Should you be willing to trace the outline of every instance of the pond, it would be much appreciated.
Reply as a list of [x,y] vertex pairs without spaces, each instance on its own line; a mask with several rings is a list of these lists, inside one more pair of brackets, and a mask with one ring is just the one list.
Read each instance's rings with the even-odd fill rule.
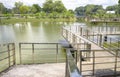
[[86,26],[88,27],[94,31],[109,31],[107,30],[114,31],[120,31],[120,25],[118,24],[104,24],[106,23],[98,24],[88,24],[84,23],[72,22],[24,22],[20,23],[5,25],[0,25],[0,43],[15,42],[15,43],[24,42],[38,42],[36,43],[41,42],[39,43],[43,42],[42,43],[46,42],[44,43],[49,42],[57,42],[62,39],[64,38],[61,35],[61,27],[64,25],[80,25],[82,24],[84,26],[88,25]]
[[[16,57],[17,61],[15,62],[20,63],[19,47],[19,43],[21,42],[24,43],[58,43],[59,41],[59,40],[63,39],[62,35],[61,34],[61,28],[63,25],[72,24],[71,22],[21,22],[23,23],[19,23],[4,25],[6,24],[0,25],[0,44],[5,43],[9,43],[14,42],[16,46]],[[40,50],[42,51],[38,50],[34,50],[35,54],[36,54],[35,57],[37,63],[45,62],[45,59],[46,57],[50,59],[46,60],[47,62],[51,59],[51,62],[55,62],[53,61],[52,60],[55,60],[56,56],[56,49],[54,50],[52,50],[52,53],[51,50]],[[24,54],[26,54],[31,55],[32,49],[30,50],[22,50],[22,55],[23,53],[22,59],[23,59],[25,60],[21,62],[25,62],[29,63],[33,61],[32,60],[31,56],[24,56]],[[46,48],[47,49],[47,48],[51,49],[51,45],[39,45],[41,44],[37,45],[36,44],[33,46],[35,46],[40,49],[40,48],[42,49]],[[58,58],[63,58],[65,57],[64,52],[61,52],[60,50],[58,51],[59,55],[57,55]],[[2,55],[0,55],[0,59],[4,58],[4,56]],[[57,46],[55,45],[54,44],[52,48],[54,48]],[[31,47],[31,44],[28,46],[27,46],[28,48]],[[44,55],[44,57],[40,57],[40,55]],[[66,60],[64,60],[59,61],[62,62]],[[53,55],[51,57],[50,53],[51,54]],[[0,51],[1,53],[1,48]],[[30,59],[29,61],[27,60]],[[38,60],[39,58],[39,62]],[[7,57],[7,54],[6,55]]]
[[[120,31],[120,25],[115,23],[114,25],[113,23],[107,24],[105,23],[95,24],[76,22],[21,22],[23,23],[19,23],[4,25],[6,24],[0,25],[0,44],[3,43],[7,43],[12,42],[16,43],[16,49],[18,52],[18,43],[22,42],[29,43],[58,43],[60,39],[61,40],[65,38],[62,37],[61,31],[61,27],[65,25],[78,25],[82,26],[87,27],[94,31]],[[118,36],[108,36],[111,37],[115,38],[120,39],[120,36],[116,35]],[[16,56],[19,57],[19,55]]]
[[0,28],[0,41],[1,43],[12,42],[18,43],[21,42],[58,42],[59,39],[62,39],[60,31],[61,26],[65,24],[64,22],[23,22],[25,23],[20,23],[5,25],[1,25]]

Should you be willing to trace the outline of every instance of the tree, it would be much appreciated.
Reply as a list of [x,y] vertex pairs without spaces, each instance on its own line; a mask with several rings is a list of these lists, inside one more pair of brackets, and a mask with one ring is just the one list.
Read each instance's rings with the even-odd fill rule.
[[106,11],[115,11],[117,8],[115,4],[114,6],[110,6],[106,7]]
[[53,8],[54,6],[53,11],[58,13],[62,13],[66,11],[66,9],[64,5],[61,1],[55,1],[53,6]]
[[79,8],[78,6],[75,10],[76,15],[79,16],[84,16],[85,14],[85,7],[81,6]]
[[54,12],[61,13],[66,11],[66,9],[62,2],[60,1],[54,1],[54,2],[51,0],[47,0],[43,5],[43,11],[47,12],[45,13],[50,13]]
[[15,5],[14,11],[15,11],[16,14],[17,12],[19,15],[20,12],[20,8],[23,4],[23,3],[19,1],[20,2],[15,2],[14,6]]
[[[106,11],[102,9],[98,9],[95,15],[97,18],[102,18],[103,18],[106,12]],[[98,16],[99,17],[97,17],[97,16]]]
[[67,19],[74,18],[74,13],[70,10],[67,11],[63,13],[63,18],[69,18]]
[[117,14],[119,14],[120,16],[120,0],[118,2],[118,7]]
[[4,7],[3,3],[0,3],[0,14],[4,13],[3,12]]
[[33,4],[31,10],[32,13],[37,13],[41,11],[41,7],[37,4]]
[[5,14],[9,11],[8,10],[3,4],[4,3],[0,3],[0,14]]
[[25,5],[24,5],[20,6],[19,10],[20,8],[20,13],[23,14],[27,14],[29,10],[29,7]]
[[86,15],[91,15],[93,13],[94,5],[86,5],[85,7],[85,11]]
[[45,12],[41,12],[40,15],[41,18],[45,18],[46,17],[46,13]]
[[45,11],[47,13],[52,13],[54,7],[52,6],[54,5],[52,0],[47,0],[43,5],[43,11]]
[[97,11],[97,10],[101,10],[99,9],[103,10],[103,7],[100,5],[86,5],[85,7],[85,11],[86,15],[90,16],[95,14]]

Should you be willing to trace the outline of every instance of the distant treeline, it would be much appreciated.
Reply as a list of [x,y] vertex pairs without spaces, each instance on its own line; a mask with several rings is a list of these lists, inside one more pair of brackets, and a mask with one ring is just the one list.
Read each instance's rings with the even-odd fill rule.
[[50,0],[46,0],[45,4],[44,2],[42,7],[41,8],[38,4],[34,4],[31,6],[24,5],[23,3],[19,1],[20,2],[15,2],[14,7],[11,9],[6,8],[1,2],[0,5],[0,14],[3,14],[1,15],[9,18],[13,16],[19,16],[20,14],[20,17],[24,17],[28,18],[26,17],[42,18],[55,18],[53,19],[58,18],[68,18],[83,17],[98,18],[115,18],[120,16],[120,0],[118,2],[118,4],[111,6],[106,7],[106,9],[104,9],[102,5],[96,5],[90,4],[83,7],[83,6],[78,7],[74,10],[67,10],[63,3],[61,2],[63,1],[59,1],[55,0],[56,1]]
[[20,15],[22,17],[30,17],[43,18],[47,18],[45,17],[50,18],[74,18],[74,11],[72,10],[67,10],[64,5],[61,1],[57,1],[47,0],[43,5],[43,7],[41,7],[37,4],[34,4],[31,6],[24,5],[23,3],[19,1],[20,2],[15,2],[15,7],[11,9],[6,8],[1,2],[0,5],[0,12],[3,14],[5,14],[3,15],[9,17],[14,16],[18,16]]

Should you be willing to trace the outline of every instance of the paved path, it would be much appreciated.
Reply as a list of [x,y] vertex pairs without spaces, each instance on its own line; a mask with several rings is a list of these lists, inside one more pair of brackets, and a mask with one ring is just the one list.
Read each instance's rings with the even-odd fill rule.
[[2,73],[2,76],[0,76],[1,77],[65,77],[65,63],[57,63],[53,64],[44,64],[30,65],[18,65],[11,68],[10,69],[8,72],[4,73]]

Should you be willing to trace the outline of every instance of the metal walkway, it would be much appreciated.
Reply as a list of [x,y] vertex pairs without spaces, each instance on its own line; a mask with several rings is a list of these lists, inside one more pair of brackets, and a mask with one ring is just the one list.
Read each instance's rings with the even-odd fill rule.
[[78,66],[80,71],[83,76],[88,77],[115,77],[120,76],[120,48],[119,50],[120,46],[120,41],[116,39],[108,38],[107,38],[106,34],[113,34],[111,33],[115,34],[120,35],[119,32],[105,33],[104,34],[99,32],[98,33],[90,30],[91,29],[87,29],[80,26],[75,26],[76,25],[72,26],[66,26],[62,28],[62,34],[64,37],[71,45],[77,52],[74,53],[77,53],[77,66]]

